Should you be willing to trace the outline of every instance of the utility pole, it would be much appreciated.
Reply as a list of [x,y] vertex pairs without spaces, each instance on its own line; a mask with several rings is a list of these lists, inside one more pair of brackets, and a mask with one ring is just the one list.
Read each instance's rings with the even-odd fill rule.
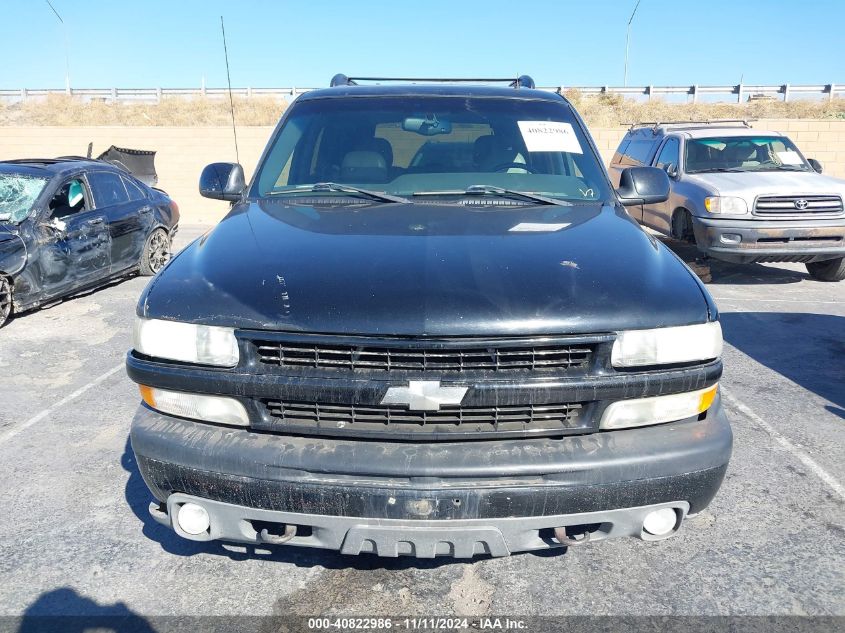
[[624,70],[624,76],[623,85],[627,88],[628,64],[629,42],[631,24],[639,6],[641,0],[637,0],[636,4],[629,20],[627,24],[626,37],[625,53]]
[[52,11],[61,23],[64,34],[65,62],[66,61],[66,91],[69,95],[71,90],[69,76],[69,46],[67,29],[63,19],[49,0],[45,0]]

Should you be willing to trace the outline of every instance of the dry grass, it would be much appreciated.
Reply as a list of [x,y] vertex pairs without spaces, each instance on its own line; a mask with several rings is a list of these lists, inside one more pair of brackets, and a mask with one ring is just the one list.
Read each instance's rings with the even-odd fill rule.
[[[0,104],[0,125],[113,126],[206,126],[229,125],[231,121],[228,99],[201,99],[164,98],[160,103],[116,104],[100,101],[85,102],[65,95],[51,95],[45,100],[32,100],[24,103]],[[742,104],[722,103],[669,103],[656,98],[649,102],[642,102],[612,94],[598,95],[583,95],[574,89],[565,93],[591,127],[608,127],[636,121],[691,120],[726,118],[762,119],[767,118],[845,119],[845,99],[816,101],[802,100],[785,102],[774,100],[760,100]],[[286,102],[271,97],[235,98],[236,121],[239,126],[275,125],[286,106]]]
[[570,90],[565,93],[590,127],[611,127],[639,121],[702,120],[715,119],[845,119],[845,99],[839,99],[818,101],[800,100],[785,102],[774,100],[757,100],[744,103],[670,103],[657,98],[642,102],[614,94],[584,95],[576,90]]
[[[0,104],[0,125],[107,126],[214,126],[231,124],[229,99],[195,99],[165,98],[159,103],[115,104],[102,101],[83,102],[79,99],[62,95],[50,95],[44,100],[31,100],[24,103]],[[236,121],[238,125],[254,126],[275,124],[286,107],[285,101],[267,97],[239,98],[235,97],[234,101]]]

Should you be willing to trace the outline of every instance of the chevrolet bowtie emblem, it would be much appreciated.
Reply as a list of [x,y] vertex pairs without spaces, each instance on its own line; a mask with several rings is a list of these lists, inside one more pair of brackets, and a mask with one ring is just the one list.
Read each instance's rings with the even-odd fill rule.
[[411,380],[407,387],[394,386],[389,388],[383,398],[381,404],[405,405],[411,410],[438,411],[441,405],[451,405],[460,404],[468,388],[459,386],[446,387],[442,386],[439,381],[415,381]]

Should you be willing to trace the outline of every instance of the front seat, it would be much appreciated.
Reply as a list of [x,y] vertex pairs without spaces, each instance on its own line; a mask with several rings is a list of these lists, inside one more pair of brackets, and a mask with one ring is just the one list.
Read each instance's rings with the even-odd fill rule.
[[485,135],[476,139],[473,146],[473,158],[477,169],[482,172],[492,172],[500,168],[508,173],[524,173],[522,169],[513,166],[505,170],[504,166],[516,163],[526,164],[526,160],[516,143],[494,135]]
[[344,183],[386,183],[388,178],[388,168],[385,158],[379,151],[357,150],[346,153],[342,161],[341,166],[340,181]]

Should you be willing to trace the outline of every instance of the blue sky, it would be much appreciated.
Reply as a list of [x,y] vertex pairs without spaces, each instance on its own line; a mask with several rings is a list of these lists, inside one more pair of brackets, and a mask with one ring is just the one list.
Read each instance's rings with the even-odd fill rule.
[[[622,85],[626,24],[636,0],[418,0],[302,0],[292,1],[207,0],[51,0],[68,27],[71,85],[78,87],[198,87],[205,76],[208,87],[225,86],[225,70],[219,24],[220,14],[225,17],[233,85],[243,87],[325,86],[333,74],[439,76],[512,76],[517,73],[530,73],[540,85]],[[631,30],[628,85],[716,84],[751,83],[845,83],[845,0],[642,0]],[[0,88],[64,87],[65,71],[64,40],[61,26],[44,0],[4,0],[0,28],[0,51],[3,61]]]

